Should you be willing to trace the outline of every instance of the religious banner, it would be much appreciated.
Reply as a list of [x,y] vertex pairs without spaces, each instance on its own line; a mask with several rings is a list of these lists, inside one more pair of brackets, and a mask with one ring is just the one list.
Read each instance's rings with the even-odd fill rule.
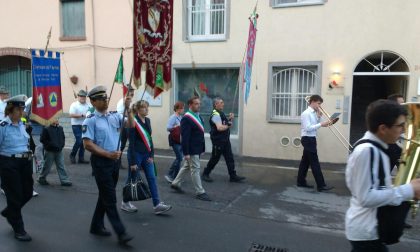
[[249,19],[250,21],[249,29],[249,33],[247,45],[245,61],[242,68],[243,70],[243,82],[244,98],[246,105],[248,100],[250,91],[251,83],[252,63],[253,65],[254,52],[256,39],[257,27],[257,22],[258,14],[256,14],[256,6],[253,13]]
[[155,98],[162,92],[171,87],[172,34],[173,20],[173,0],[134,0],[134,39],[133,43],[134,49],[134,83],[137,88],[141,85],[141,72],[145,70],[145,83]]
[[60,52],[50,52],[49,50],[46,56],[44,50],[31,50],[32,60],[32,83],[33,87],[32,110],[30,117],[33,120],[45,126],[49,125],[53,121],[55,117],[62,113],[61,79],[60,74]]

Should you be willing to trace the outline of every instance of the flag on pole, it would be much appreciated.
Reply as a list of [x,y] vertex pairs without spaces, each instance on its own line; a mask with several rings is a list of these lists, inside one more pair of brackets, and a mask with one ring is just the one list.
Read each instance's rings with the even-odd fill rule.
[[53,122],[55,117],[62,113],[61,77],[60,70],[60,53],[48,51],[46,54],[44,50],[31,50],[32,62],[32,83],[33,87],[32,112],[29,118],[45,126],[46,126]]
[[123,54],[121,53],[117,69],[115,76],[114,82],[117,83],[122,84],[123,94],[124,98],[125,97],[128,91],[128,89],[125,76],[123,61]]
[[245,61],[243,63],[242,68],[242,72],[244,96],[245,103],[247,104],[248,99],[249,97],[251,85],[251,77],[253,61],[255,45],[256,41],[257,25],[257,21],[258,15],[256,12],[257,5],[256,5],[253,12],[250,17],[249,33],[247,45]]
[[141,85],[141,72],[145,71],[146,75],[145,82],[152,94],[155,98],[161,94],[164,90],[168,90],[171,86],[172,56],[172,38],[173,16],[173,0],[148,1],[142,0],[134,0],[134,39],[133,43],[134,49],[134,83],[137,88]]

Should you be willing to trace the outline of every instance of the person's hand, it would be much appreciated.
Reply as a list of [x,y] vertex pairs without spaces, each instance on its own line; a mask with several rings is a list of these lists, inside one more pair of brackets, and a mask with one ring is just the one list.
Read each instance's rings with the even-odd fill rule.
[[132,100],[131,96],[126,96],[124,100],[124,106],[127,108],[129,108],[130,105]]
[[190,155],[185,155],[184,159],[185,157],[185,160],[189,161],[191,159]]
[[326,127],[330,126],[330,122],[328,121],[324,121],[322,122],[321,123],[321,127]]
[[113,151],[115,152],[110,152],[108,156],[109,159],[118,160],[121,156],[122,152],[120,151]]
[[414,192],[414,198],[418,200],[420,199],[420,178],[416,179],[415,179],[410,182],[411,186],[412,185]]
[[148,164],[149,163],[153,163],[153,158],[151,157],[147,159]]
[[233,113],[229,113],[229,117],[228,118],[229,120],[233,120],[234,116],[234,114]]
[[136,171],[137,167],[137,165],[133,165],[131,166],[130,167],[130,168],[132,172]]

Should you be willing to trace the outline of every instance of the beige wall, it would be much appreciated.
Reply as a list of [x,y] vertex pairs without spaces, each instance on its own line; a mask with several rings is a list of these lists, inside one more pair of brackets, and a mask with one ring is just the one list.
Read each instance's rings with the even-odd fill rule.
[[[401,55],[409,65],[411,74],[408,89],[408,98],[416,96],[417,81],[420,76],[420,56],[418,47],[420,19],[417,14],[420,2],[413,0],[400,1],[382,0],[344,0],[340,1],[329,1],[323,5],[289,8],[270,8],[268,1],[259,1],[258,10],[260,17],[258,21],[258,31],[253,70],[253,83],[248,105],[243,107],[242,155],[286,159],[300,159],[302,149],[290,146],[282,147],[279,140],[283,136],[296,137],[300,136],[300,124],[267,123],[268,83],[269,63],[305,61],[322,61],[322,81],[321,94],[324,98],[324,109],[335,113],[335,103],[337,99],[343,101],[344,96],[351,96],[352,92],[353,78],[352,74],[355,67],[364,57],[378,50],[389,50]],[[0,47],[44,48],[49,27],[52,26],[51,48],[63,51],[69,74],[79,76],[79,82],[76,86],[70,83],[67,72],[62,63],[62,86],[64,107],[66,111],[73,100],[72,91],[92,87],[95,82],[111,87],[121,47],[125,47],[124,60],[127,78],[132,66],[132,22],[132,4],[127,1],[103,0],[97,1],[85,0],[86,28],[86,41],[59,41],[59,1],[43,0],[32,1],[14,0],[3,0],[0,9],[0,31],[2,35]],[[181,0],[175,0],[174,19],[173,64],[191,64],[192,57],[196,64],[239,64],[242,60],[248,33],[248,16],[251,12],[255,1],[231,0],[229,35],[228,41],[185,43],[183,36],[183,8]],[[162,107],[152,107],[150,111],[154,132],[154,143],[159,148],[167,148],[166,121],[171,112],[170,91],[162,95]],[[319,129],[320,160],[331,162],[345,162],[347,155],[344,148],[327,129]],[[331,76],[336,69],[340,71],[343,78],[344,94],[333,94],[326,89]],[[336,125],[347,138],[349,134],[350,125],[340,122]],[[117,87],[113,93],[112,108],[121,95],[121,89]],[[254,132],[258,132],[258,144],[255,144]],[[92,5],[94,12],[94,28],[92,20]],[[94,42],[97,46],[96,50],[91,46]],[[258,90],[254,89],[257,82]]]

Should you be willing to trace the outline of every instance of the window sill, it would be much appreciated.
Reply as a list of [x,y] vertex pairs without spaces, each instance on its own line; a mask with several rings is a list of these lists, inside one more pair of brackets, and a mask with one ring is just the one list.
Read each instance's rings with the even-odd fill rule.
[[299,3],[288,3],[276,5],[272,6],[272,8],[281,8],[298,7],[308,6],[319,5],[323,5],[327,2],[322,1],[324,2],[315,2]]
[[227,40],[227,38],[212,38],[208,37],[210,38],[188,38],[184,41],[188,43],[205,42],[226,42]]
[[61,41],[86,41],[86,36],[62,36],[58,39]]
[[279,119],[269,118],[268,121],[270,123],[274,123],[291,124],[300,124],[301,122],[301,120],[299,119]]

